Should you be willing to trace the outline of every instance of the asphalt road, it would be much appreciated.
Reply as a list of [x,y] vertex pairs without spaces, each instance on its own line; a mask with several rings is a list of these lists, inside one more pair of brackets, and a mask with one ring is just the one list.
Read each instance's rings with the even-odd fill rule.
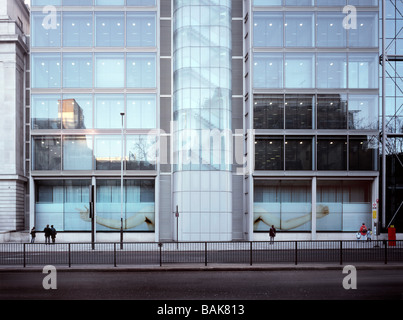
[[375,299],[380,300],[403,299],[403,271],[391,269],[387,270],[357,270],[357,289],[346,290],[343,286],[343,279],[348,275],[339,270],[293,270],[271,271],[156,271],[149,272],[143,271],[122,271],[116,272],[106,271],[57,271],[52,283],[58,288],[45,290],[43,286],[43,281],[48,275],[38,271],[6,271],[0,272],[0,300],[22,300],[26,299],[43,300],[146,300],[162,301],[169,300],[235,300],[239,301],[254,300],[352,300]]

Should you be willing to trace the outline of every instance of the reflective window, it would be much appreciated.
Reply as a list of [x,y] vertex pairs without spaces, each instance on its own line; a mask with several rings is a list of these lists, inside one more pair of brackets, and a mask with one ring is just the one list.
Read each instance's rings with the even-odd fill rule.
[[281,6],[282,4],[282,0],[253,0],[253,5],[256,6]]
[[96,46],[107,47],[124,47],[125,43],[125,35],[124,37],[125,29],[125,20],[124,13],[116,12],[95,12],[96,38]]
[[318,129],[347,129],[347,99],[345,95],[335,94],[327,94],[323,95],[317,95],[317,125]]
[[33,53],[32,56],[32,88],[60,88],[61,82],[61,73],[60,58],[60,54],[56,53]]
[[95,0],[63,0],[63,5],[66,6],[92,6],[94,1]]
[[316,25],[317,35],[317,47],[346,47],[347,31],[343,26],[343,20],[345,19],[346,15],[341,12],[330,13],[324,12],[317,12],[317,21]]
[[347,0],[349,5],[360,6],[377,6],[378,4],[378,0]]
[[315,88],[314,69],[315,65],[314,62],[314,53],[286,53],[285,60],[285,88]]
[[285,0],[285,5],[288,6],[312,6],[314,4],[314,0]]
[[103,6],[101,5],[110,6],[123,6],[125,0],[95,0],[95,5],[96,5]]
[[254,12],[254,27],[253,31],[254,47],[283,47],[283,18],[282,14],[275,13],[259,12]]
[[92,95],[84,94],[64,94],[62,102],[62,129],[89,129],[93,128],[92,122],[93,112],[93,100]]
[[126,4],[129,6],[155,6],[156,4],[156,0],[126,0]]
[[127,96],[127,111],[126,124],[127,128],[136,128],[147,129],[156,128],[156,95],[132,94]]
[[93,13],[75,12],[63,12],[63,46],[68,47],[93,47]]
[[286,129],[312,129],[313,119],[313,107],[315,103],[314,95],[286,95],[285,100],[285,123]]
[[378,95],[354,95],[350,94],[348,102],[348,115],[349,129],[363,130],[368,129],[378,129]]
[[55,5],[53,6],[61,5],[61,0],[31,0],[31,5],[34,6],[40,6]]
[[115,53],[95,53],[95,86],[98,87],[109,88],[107,87],[113,88],[124,87],[124,54]]
[[157,148],[156,143],[156,137],[151,135],[139,135],[137,136],[127,136],[126,169],[129,170],[155,170],[156,166],[156,152]]
[[96,164],[95,166],[96,170],[121,170],[121,135],[111,136],[104,136],[98,135],[94,137],[95,141],[94,146],[94,155]]
[[33,136],[33,153],[32,170],[49,170],[47,171],[61,170],[61,142],[60,137]]
[[376,163],[377,159],[377,155],[378,145],[373,137],[361,136],[350,136],[349,141],[349,170],[377,170],[377,165]]
[[298,137],[286,137],[285,144],[285,170],[312,170],[312,138]]
[[285,25],[284,23],[285,30],[285,47],[312,47],[314,44],[313,39],[314,41],[314,13],[285,13]]
[[346,0],[316,0],[316,5],[319,6],[345,6],[346,4]]
[[283,88],[283,55],[280,53],[254,53],[253,79],[253,84],[255,88]]
[[146,46],[151,47],[156,46],[156,13],[128,12],[126,20],[127,30],[127,35],[126,45],[129,47],[144,47]]
[[349,29],[349,47],[378,47],[378,14],[375,12],[370,13],[370,12],[363,13],[358,11],[357,14],[357,29]]
[[317,88],[347,88],[347,55],[344,53],[317,53]]
[[347,170],[347,138],[334,136],[335,137],[323,137],[319,136],[317,139],[317,170]]
[[284,156],[283,154],[284,142],[282,137],[268,137],[262,138],[258,137],[255,141],[255,170],[284,170]]
[[93,88],[93,67],[92,54],[78,53],[63,53],[63,87],[68,88]]
[[156,88],[156,57],[154,53],[149,54],[145,53],[128,53],[127,56],[127,87],[136,88]]
[[56,19],[52,18],[47,14],[36,12],[32,12],[32,47],[60,47],[61,43],[61,38],[60,13],[56,12]]
[[40,129],[60,129],[60,108],[59,110],[60,96],[58,95],[45,94],[37,95],[36,94],[31,97],[32,111],[31,109],[32,127],[33,130]]
[[118,129],[122,127],[122,117],[120,113],[124,112],[124,96],[117,94],[95,94],[95,128],[112,129],[110,128]]
[[283,129],[284,125],[284,95],[263,95],[261,96],[255,96],[254,101],[254,129]]
[[378,55],[375,53],[350,53],[349,56],[348,68],[349,76],[349,88],[378,88]]
[[92,170],[93,155],[92,136],[65,136],[63,139],[63,170]]

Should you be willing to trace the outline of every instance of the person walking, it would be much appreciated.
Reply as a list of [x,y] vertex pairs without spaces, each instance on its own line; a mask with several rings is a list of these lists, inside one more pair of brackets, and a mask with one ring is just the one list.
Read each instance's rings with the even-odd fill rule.
[[34,226],[31,230],[30,234],[31,236],[31,243],[34,243],[36,238],[36,230]]
[[54,245],[55,241],[57,232],[53,225],[51,225],[51,234],[52,242]]
[[359,231],[361,235],[361,240],[366,240],[367,238],[367,234],[368,230],[366,226],[365,227],[365,223],[362,223],[362,225]]
[[272,225],[269,231],[270,240],[270,244],[273,244],[274,243],[274,239],[276,235],[276,230],[274,226],[275,225]]
[[51,228],[50,230],[49,225],[47,225],[44,229],[45,242],[46,244],[50,244]]

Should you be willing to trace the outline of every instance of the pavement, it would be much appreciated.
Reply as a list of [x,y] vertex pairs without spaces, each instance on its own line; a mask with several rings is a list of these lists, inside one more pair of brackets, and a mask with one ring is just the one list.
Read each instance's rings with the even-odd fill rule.
[[[396,263],[392,262],[387,264],[381,263],[347,263],[342,265],[338,264],[324,263],[315,263],[287,264],[258,264],[250,266],[249,264],[216,264],[212,263],[207,265],[194,263],[195,264],[183,264],[179,263],[160,266],[158,265],[123,265],[119,266],[107,265],[74,265],[70,267],[63,265],[55,265],[56,271],[73,272],[172,272],[205,271],[292,271],[325,270],[340,270],[349,265],[353,266],[358,270],[403,270],[403,263]],[[44,265],[25,266],[27,267],[7,265],[8,266],[0,266],[0,273],[9,272],[42,272]]]

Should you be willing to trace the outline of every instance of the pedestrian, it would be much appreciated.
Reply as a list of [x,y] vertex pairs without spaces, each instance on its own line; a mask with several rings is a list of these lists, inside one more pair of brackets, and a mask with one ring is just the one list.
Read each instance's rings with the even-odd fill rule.
[[366,240],[367,238],[367,230],[368,232],[366,225],[365,227],[365,223],[362,223],[362,225],[359,231],[361,235],[361,240]]
[[54,245],[55,241],[57,232],[53,225],[51,225],[51,234],[52,242]]
[[372,239],[371,240],[372,235],[372,231],[371,228],[368,228],[367,235],[367,241],[369,241],[369,243]]
[[274,243],[274,239],[276,235],[276,230],[274,226],[275,225],[272,225],[269,231],[270,240],[270,244],[273,244]]
[[45,242],[46,244],[50,244],[51,228],[50,230],[49,225],[47,225],[44,229]]
[[30,234],[31,236],[31,243],[34,243],[35,242],[36,234],[36,230],[34,226],[31,230]]

